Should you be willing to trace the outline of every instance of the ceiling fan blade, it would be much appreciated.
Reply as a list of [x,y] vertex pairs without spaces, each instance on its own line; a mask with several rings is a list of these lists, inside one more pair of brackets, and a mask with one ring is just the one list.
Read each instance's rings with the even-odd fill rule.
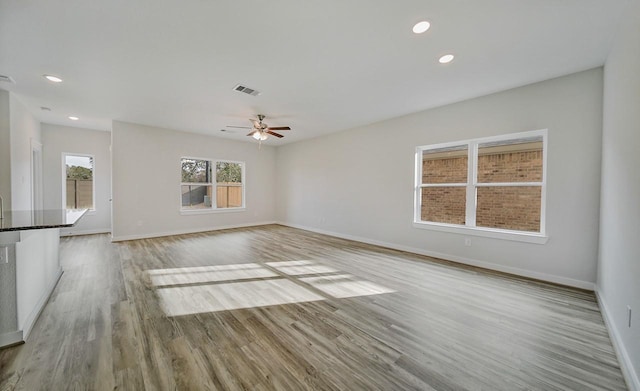
[[248,136],[252,136],[257,132],[259,131],[257,130],[255,130],[246,135]]
[[269,130],[291,130],[291,128],[287,126],[283,127],[272,127],[266,128]]
[[[267,133],[279,138],[285,137],[283,135],[273,132],[272,131],[267,129],[266,132]],[[270,129],[272,129],[271,127]]]
[[229,128],[233,128],[248,129],[252,129],[251,127],[241,126],[233,126],[229,125],[225,127]]

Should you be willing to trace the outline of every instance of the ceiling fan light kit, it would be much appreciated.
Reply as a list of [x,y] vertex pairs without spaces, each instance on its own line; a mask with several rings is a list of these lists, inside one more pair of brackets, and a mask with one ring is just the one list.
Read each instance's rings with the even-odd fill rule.
[[257,132],[253,132],[253,136],[252,137],[257,140],[263,141],[267,139],[268,137],[268,136],[266,133],[262,132],[255,131]]
[[283,138],[284,136],[278,133],[274,132],[274,130],[291,130],[291,128],[287,126],[277,127],[269,127],[267,123],[262,122],[266,116],[262,114],[258,114],[256,119],[249,119],[253,123],[253,127],[228,126],[228,127],[239,128],[243,128],[252,129],[252,131],[246,135],[252,137],[256,140],[260,142],[265,141],[270,135],[274,136],[278,138]]

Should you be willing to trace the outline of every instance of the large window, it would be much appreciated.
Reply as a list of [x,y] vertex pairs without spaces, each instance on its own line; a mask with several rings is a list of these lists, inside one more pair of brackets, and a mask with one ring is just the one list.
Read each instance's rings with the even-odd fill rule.
[[416,155],[416,184],[415,223],[420,227],[461,227],[481,231],[510,232],[544,236],[545,178],[545,158],[546,130],[542,130],[481,139],[418,147]]
[[181,158],[181,210],[199,210],[203,211],[223,209],[236,209],[244,207],[244,162],[219,161],[206,159]]
[[63,198],[65,202],[64,208],[68,209],[86,209],[95,210],[94,161],[94,157],[87,155],[63,154],[63,164],[66,172],[65,183],[63,187]]

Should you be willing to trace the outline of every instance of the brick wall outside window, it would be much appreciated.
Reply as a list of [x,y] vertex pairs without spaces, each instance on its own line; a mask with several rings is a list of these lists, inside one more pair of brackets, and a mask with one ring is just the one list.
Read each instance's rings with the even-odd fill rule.
[[425,159],[423,162],[423,171],[422,183],[428,184],[451,183],[467,183],[468,157],[466,156],[435,159]]
[[[478,187],[477,194],[476,226],[537,232],[540,230],[541,196],[541,186],[529,186],[525,187]],[[482,155],[482,148],[478,157],[478,183],[515,182],[542,182],[542,150],[490,153]],[[465,225],[465,207],[466,191],[465,187],[427,187],[422,189],[421,220]],[[450,157],[422,160],[422,183],[428,184],[451,183],[465,183],[467,179],[467,157]]]
[[[531,187],[479,187],[477,193],[476,226],[536,232],[540,231],[541,195],[541,186]],[[542,150],[487,154],[478,156],[478,183],[509,182],[542,182],[543,171]]]
[[487,154],[483,155],[479,150],[478,163],[478,183],[508,182],[542,182],[542,150],[531,151],[502,153]]
[[422,189],[422,195],[421,218],[423,221],[427,221],[454,224],[465,225],[466,191],[466,187],[428,187]]
[[540,213],[541,187],[536,186],[534,187],[478,187],[477,194],[476,227],[484,227],[506,229],[535,232],[539,232],[540,228]]
[[[429,187],[422,190],[421,220],[427,221],[465,225],[466,191],[466,187]],[[433,159],[425,159],[423,162],[423,183],[435,184],[450,183],[467,183],[468,158],[465,155],[460,157]]]

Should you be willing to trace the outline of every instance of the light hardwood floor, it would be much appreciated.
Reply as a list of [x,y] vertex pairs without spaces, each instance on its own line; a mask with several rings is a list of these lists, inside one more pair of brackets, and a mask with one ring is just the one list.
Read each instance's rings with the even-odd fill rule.
[[625,390],[625,384],[593,293],[524,279],[276,225],[117,243],[110,243],[107,234],[61,239],[61,261],[65,272],[26,344],[0,351],[0,390],[14,390],[386,390]]

